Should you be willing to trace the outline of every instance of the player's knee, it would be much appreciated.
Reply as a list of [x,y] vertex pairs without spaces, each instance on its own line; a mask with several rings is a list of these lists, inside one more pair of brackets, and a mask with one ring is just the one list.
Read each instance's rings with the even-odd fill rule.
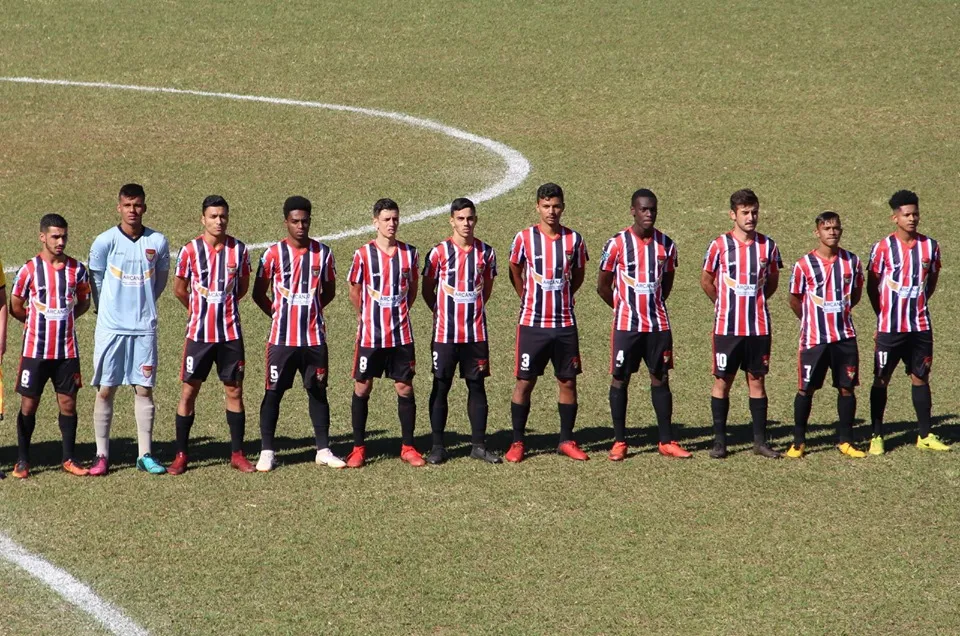
[[628,387],[629,383],[629,377],[621,380],[615,379],[611,379],[610,387],[617,390],[623,389]]
[[410,383],[404,382],[395,382],[395,390],[398,396],[404,398],[409,398],[413,397],[414,393],[413,387]]
[[[153,391],[152,387],[148,387],[139,385],[134,385],[134,391],[136,396],[146,398],[153,398]],[[116,387],[108,387],[114,389]]]
[[844,397],[848,397],[852,396],[856,393],[853,388],[841,387],[838,390],[840,396]]
[[64,394],[58,394],[58,405],[60,414],[70,417],[76,415],[76,400],[75,396]]
[[372,380],[367,380],[365,381],[355,381],[354,390],[354,394],[362,398],[366,398],[371,394],[372,390]]
[[669,387],[669,378],[667,374],[658,375],[650,373],[650,385],[653,387]]
[[929,373],[922,376],[918,376],[914,374],[911,374],[911,384],[914,386],[921,386],[925,385],[929,383]]
[[113,386],[102,386],[98,388],[97,397],[110,402],[111,403],[115,395],[117,387]]
[[873,386],[880,388],[885,388],[889,385],[890,378],[889,376],[883,377],[884,376],[879,376],[874,379]]

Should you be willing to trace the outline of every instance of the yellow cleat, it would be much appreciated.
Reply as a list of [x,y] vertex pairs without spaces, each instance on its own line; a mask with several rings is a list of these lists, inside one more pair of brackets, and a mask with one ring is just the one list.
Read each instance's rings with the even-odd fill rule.
[[844,455],[854,458],[863,458],[868,454],[858,449],[849,443],[843,443],[837,446],[838,450]]
[[945,444],[935,435],[931,433],[924,438],[920,438],[918,435],[916,446],[921,449],[939,451],[950,451],[951,447]]
[[882,455],[885,453],[884,444],[883,438],[878,435],[872,437],[869,448],[869,454],[876,456]]
[[789,458],[803,458],[805,453],[805,444],[800,444],[799,447],[793,445],[786,451],[785,456]]

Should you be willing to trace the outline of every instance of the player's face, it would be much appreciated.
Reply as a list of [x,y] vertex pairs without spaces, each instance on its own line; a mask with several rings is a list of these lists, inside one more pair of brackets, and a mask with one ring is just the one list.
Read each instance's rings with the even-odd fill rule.
[[67,242],[68,234],[67,228],[50,227],[45,232],[41,232],[40,236],[40,240],[43,246],[43,250],[49,254],[58,257],[63,255]]
[[380,212],[374,221],[374,225],[379,235],[389,239],[394,240],[396,237],[400,222],[399,211],[387,209]]
[[468,240],[473,238],[477,219],[475,212],[471,208],[467,208],[453,212],[450,222],[454,232],[460,237]]
[[121,216],[122,222],[129,226],[138,226],[142,224],[142,217],[147,208],[144,199],[140,197],[128,197],[120,195],[117,209]]
[[211,206],[203,210],[202,219],[202,224],[205,232],[214,237],[221,238],[226,235],[228,223],[228,210],[223,207]]
[[920,216],[919,206],[910,204],[901,207],[894,211],[893,219],[898,228],[911,234],[916,232],[919,224]]
[[559,224],[564,208],[564,204],[561,198],[557,197],[549,197],[551,198],[538,199],[536,207],[542,224],[549,226],[553,226]]
[[288,231],[288,235],[293,239],[299,242],[307,239],[311,222],[311,217],[305,210],[292,210],[285,220],[285,224]]
[[830,220],[823,223],[818,226],[815,231],[815,235],[822,244],[830,248],[835,248],[839,245],[843,230],[840,221],[838,220]]
[[637,226],[643,230],[648,230],[654,226],[657,216],[657,201],[649,197],[639,197],[631,207],[631,213]]
[[730,216],[738,229],[745,233],[752,233],[756,230],[759,214],[759,205],[750,206],[740,205],[734,210],[730,210]]

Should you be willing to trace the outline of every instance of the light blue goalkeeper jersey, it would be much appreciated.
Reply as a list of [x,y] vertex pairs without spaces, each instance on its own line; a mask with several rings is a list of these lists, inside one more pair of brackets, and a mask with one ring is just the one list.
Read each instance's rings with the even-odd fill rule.
[[116,226],[99,235],[92,244],[88,267],[92,273],[97,291],[97,331],[105,330],[110,333],[132,335],[155,333],[157,325],[157,311],[156,300],[165,285],[169,270],[169,249],[167,239],[159,232],[146,228],[138,239],[132,239]]

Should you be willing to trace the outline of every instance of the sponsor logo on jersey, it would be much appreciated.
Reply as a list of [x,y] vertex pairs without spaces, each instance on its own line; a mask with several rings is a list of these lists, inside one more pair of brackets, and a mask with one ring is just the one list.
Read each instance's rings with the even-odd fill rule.
[[639,281],[635,278],[629,276],[625,273],[621,271],[621,278],[627,286],[642,294],[651,294],[655,292],[659,286],[659,281],[643,282]]
[[561,291],[567,279],[562,278],[546,278],[542,275],[536,272],[531,272],[535,283],[541,287],[546,291]]
[[122,269],[111,264],[108,268],[111,274],[116,278],[120,280],[122,286],[136,287],[141,286],[152,277],[154,270],[150,268],[142,274],[129,273],[125,273]]
[[476,302],[479,295],[476,290],[459,290],[445,282],[441,282],[442,290],[449,296],[453,298],[454,302],[459,304],[472,303]]
[[725,285],[733,290],[736,296],[755,296],[757,293],[757,285],[749,283],[739,283],[731,277],[724,274],[723,279]]
[[374,302],[376,302],[383,307],[395,307],[400,305],[405,295],[403,294],[391,294],[393,295],[384,294],[369,285],[367,287],[368,293]]

